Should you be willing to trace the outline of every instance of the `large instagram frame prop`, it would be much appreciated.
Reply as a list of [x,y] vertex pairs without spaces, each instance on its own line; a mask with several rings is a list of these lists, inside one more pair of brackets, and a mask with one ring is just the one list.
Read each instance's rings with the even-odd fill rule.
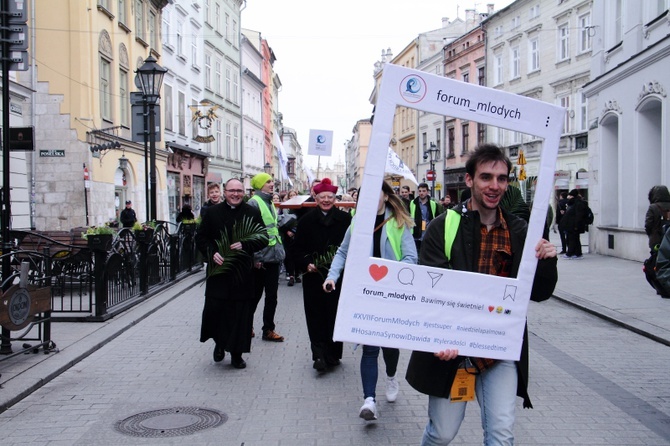
[[[519,360],[530,293],[537,264],[534,248],[542,237],[565,109],[522,96],[417,71],[386,63],[380,90],[357,210],[338,309],[334,335],[334,340],[431,352],[457,348],[462,355],[510,360]],[[405,106],[432,113],[461,118],[538,136],[544,138],[538,181],[520,267],[517,278],[508,278],[409,264],[370,257],[374,222],[396,106]]]

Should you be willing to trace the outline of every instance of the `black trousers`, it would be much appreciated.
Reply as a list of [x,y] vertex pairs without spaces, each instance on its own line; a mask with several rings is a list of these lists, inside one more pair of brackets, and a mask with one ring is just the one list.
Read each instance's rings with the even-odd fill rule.
[[579,231],[573,230],[568,230],[567,233],[567,241],[568,247],[566,255],[569,256],[582,256],[582,250]]
[[271,330],[275,330],[275,324],[274,320],[277,304],[279,275],[280,267],[280,263],[263,263],[261,269],[253,268],[253,276],[255,292],[251,315],[253,322],[253,316],[262,297],[265,291],[265,300],[263,314],[263,332]]

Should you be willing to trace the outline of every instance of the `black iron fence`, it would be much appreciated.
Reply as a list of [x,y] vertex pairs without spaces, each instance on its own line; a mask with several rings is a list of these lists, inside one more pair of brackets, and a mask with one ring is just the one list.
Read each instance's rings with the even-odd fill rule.
[[195,245],[195,225],[182,224],[176,225],[166,222],[159,222],[156,227],[139,231],[124,228],[114,235],[89,235],[87,241],[80,236],[85,228],[80,228],[67,232],[52,232],[12,231],[15,250],[2,256],[10,256],[13,271],[18,271],[22,262],[28,263],[28,283],[37,286],[51,286],[51,318],[61,320],[105,320],[142,300],[155,291],[181,276],[201,268]]

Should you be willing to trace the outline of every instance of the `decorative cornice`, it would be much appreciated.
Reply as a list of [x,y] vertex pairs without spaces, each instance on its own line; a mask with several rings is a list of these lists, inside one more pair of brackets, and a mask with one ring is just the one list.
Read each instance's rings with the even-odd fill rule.
[[602,113],[603,116],[609,112],[615,112],[619,114],[620,115],[624,113],[616,100],[612,100],[610,101],[605,101]]
[[657,94],[665,98],[667,96],[665,91],[658,81],[650,81],[642,86],[642,90],[638,97],[638,102],[647,96],[653,94]]

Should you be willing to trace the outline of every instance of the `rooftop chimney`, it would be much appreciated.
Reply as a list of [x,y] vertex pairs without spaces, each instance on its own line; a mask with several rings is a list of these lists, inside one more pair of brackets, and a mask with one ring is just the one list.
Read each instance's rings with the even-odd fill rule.
[[449,24],[450,22],[448,17],[443,17],[442,20],[442,28],[446,28]]

